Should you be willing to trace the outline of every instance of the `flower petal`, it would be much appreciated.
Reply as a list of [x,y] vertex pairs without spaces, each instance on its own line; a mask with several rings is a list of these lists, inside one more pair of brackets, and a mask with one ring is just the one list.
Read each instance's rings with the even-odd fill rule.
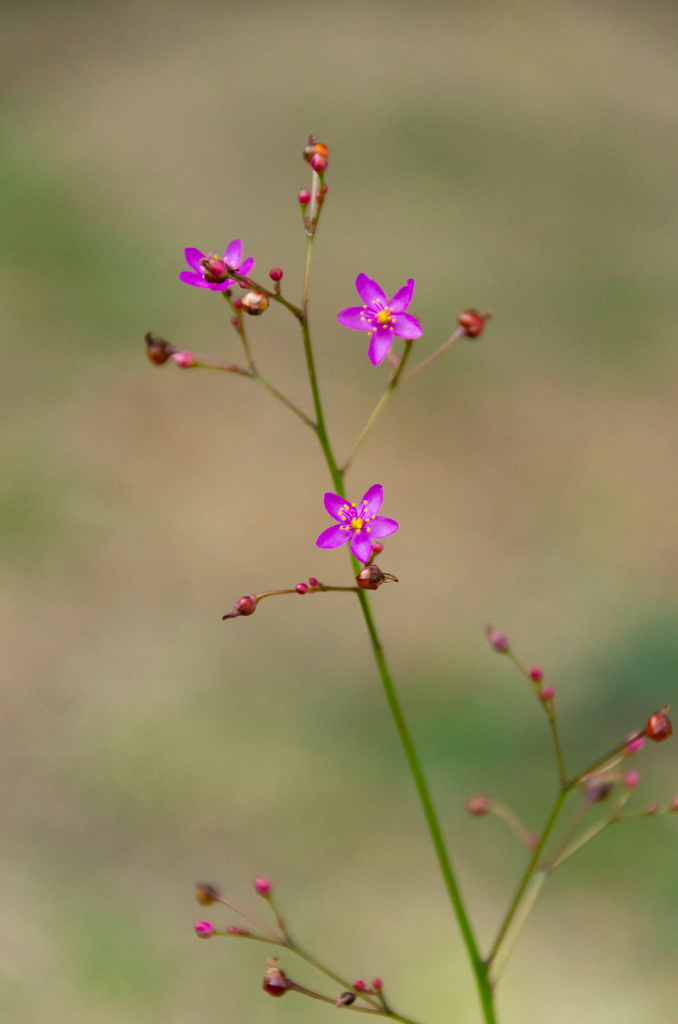
[[356,514],[354,509],[350,502],[336,494],[332,492],[326,492],[324,496],[324,505],[329,514],[335,519],[340,522],[344,521],[341,515],[341,510],[344,506],[348,506],[351,513],[351,517]]
[[379,538],[388,536],[398,530],[399,524],[394,520],[382,516],[378,516],[369,522],[371,537]]
[[415,283],[414,279],[409,279],[406,286],[400,289],[394,296],[389,305],[394,313],[401,313],[405,311],[411,302]]
[[354,531],[351,541],[351,551],[358,560],[363,563],[367,562],[372,553],[372,546],[371,535],[364,530],[358,531]]
[[394,318],[394,333],[398,336],[407,339],[414,339],[420,337],[423,332],[419,321],[412,315],[405,313],[398,313]]
[[238,269],[240,273],[244,276],[248,275],[253,268],[255,264],[255,259],[250,257],[245,260],[239,267],[234,267],[234,269]]
[[379,303],[378,308],[383,308],[387,305],[386,295],[376,282],[368,278],[365,274],[361,273],[356,280],[356,287],[363,302],[369,305]]
[[374,329],[372,321],[373,317],[371,313],[363,307],[350,307],[340,312],[337,318],[338,322],[343,325],[357,330],[370,331]]
[[361,506],[365,504],[365,514],[369,516],[376,515],[380,509],[383,502],[383,486],[375,484],[366,492],[362,500]]
[[242,244],[241,240],[237,239],[230,242],[224,254],[224,262],[225,262],[235,269],[239,268],[242,258]]
[[208,283],[204,279],[201,274],[191,271],[182,271],[179,275],[180,280],[188,284],[198,287],[204,288],[208,287]]
[[383,328],[378,328],[371,337],[368,355],[373,365],[377,365],[381,363],[391,346],[393,338],[393,332]]
[[229,288],[235,285],[237,283],[231,279],[226,279],[225,281],[216,283],[206,282],[206,287],[214,291],[224,291]]
[[338,525],[329,528],[321,533],[316,542],[317,546],[323,548],[334,548],[340,546],[346,542],[350,535],[350,531],[344,530]]
[[196,272],[200,272],[200,259],[204,258],[204,254],[196,248],[189,247],[184,250],[185,258],[187,262]]

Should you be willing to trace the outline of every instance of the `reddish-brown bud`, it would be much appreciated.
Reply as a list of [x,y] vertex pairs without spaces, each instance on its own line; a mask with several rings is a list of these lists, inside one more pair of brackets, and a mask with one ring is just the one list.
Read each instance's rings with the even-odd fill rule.
[[478,795],[466,799],[465,808],[468,813],[475,817],[486,816],[491,810],[491,801],[489,797],[485,795]]
[[489,313],[481,314],[475,309],[469,309],[461,313],[458,319],[459,325],[463,328],[467,336],[473,338],[479,337],[483,331],[487,320],[492,316]]
[[207,883],[198,883],[195,888],[196,898],[198,903],[204,906],[210,905],[220,899],[220,893],[215,887]]
[[336,1006],[340,1008],[346,1006],[350,1006],[356,1001],[356,997],[355,993],[348,991],[344,991],[336,1001]]
[[308,585],[303,583],[299,583],[295,589],[298,594],[303,595],[307,593],[309,589]]
[[660,742],[669,738],[672,734],[672,726],[667,714],[670,706],[666,705],[661,712],[653,714],[649,719],[646,730],[646,736],[650,739]]
[[263,987],[266,992],[273,996],[278,997],[283,995],[289,986],[284,972],[277,967],[277,958],[273,957],[268,959],[268,964],[263,981]]
[[364,567],[356,577],[357,585],[362,589],[376,590],[384,582],[398,581],[397,577],[391,574],[382,572],[377,565],[373,564]]
[[282,269],[278,268],[273,268],[269,273],[270,278],[275,282],[279,282],[283,277],[283,273]]
[[244,596],[239,599],[231,612],[223,616],[222,619],[227,619],[239,616],[245,616],[250,615],[255,611],[257,602],[256,598],[253,596]]
[[303,153],[305,161],[311,163],[314,155],[319,155],[325,158],[328,156],[328,148],[325,144],[318,143],[313,135],[310,135],[308,144],[305,148]]
[[162,365],[176,352],[176,348],[168,342],[161,338],[153,336],[151,332],[147,332],[145,336],[146,352],[148,359],[156,365]]
[[242,307],[249,315],[259,315],[265,311],[269,304],[268,298],[263,292],[255,291],[249,291],[242,297]]
[[301,189],[299,193],[298,198],[299,203],[303,206],[306,206],[310,202],[311,196],[309,191],[305,189]]

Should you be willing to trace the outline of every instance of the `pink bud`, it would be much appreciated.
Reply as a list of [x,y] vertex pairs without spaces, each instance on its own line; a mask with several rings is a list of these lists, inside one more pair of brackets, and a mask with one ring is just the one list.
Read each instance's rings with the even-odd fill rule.
[[236,316],[232,316],[230,321],[232,326],[236,328],[240,327],[240,318]]
[[311,196],[307,189],[302,189],[299,193],[298,199],[299,203],[303,206],[307,205],[310,202]]
[[383,988],[383,981],[379,978],[377,978],[372,981],[372,986],[374,990],[379,991]]
[[250,937],[250,933],[245,929],[235,926],[230,926],[226,928],[229,935],[234,935],[246,937]]
[[372,544],[372,551],[374,555],[380,554],[383,550],[383,544],[379,541],[374,541]]
[[190,368],[195,366],[196,364],[195,360],[192,354],[188,352],[177,352],[172,355],[172,358],[176,364],[178,366],[182,368]]
[[675,796],[672,801],[670,806],[670,810],[674,812],[678,812],[678,796]]
[[530,671],[530,677],[532,681],[536,682],[540,682],[543,678],[543,670],[537,666],[533,666]]
[[363,980],[359,980],[354,983],[353,987],[355,991],[365,991],[366,985]]
[[212,937],[214,934],[213,926],[209,922],[204,921],[196,923],[195,928],[196,936],[206,939]]
[[320,174],[324,173],[328,164],[327,158],[319,153],[315,153],[312,157],[310,163],[313,170]]
[[237,310],[243,309],[242,308],[242,300],[239,298],[235,298],[233,301],[233,307]]
[[543,689],[539,695],[540,700],[544,702],[553,700],[554,696],[554,691],[553,687],[548,686],[543,688]]
[[318,580],[315,578],[309,578],[309,585],[312,587],[317,587],[318,585]]
[[297,593],[301,595],[306,594],[309,588],[306,584],[300,583],[295,588]]
[[327,193],[328,189],[328,185],[325,183],[323,187],[323,192],[326,193]]
[[467,798],[465,808],[470,815],[478,817],[486,815],[491,812],[491,802],[489,797],[485,795],[480,795]]
[[624,781],[624,785],[625,789],[630,790],[634,789],[638,785],[639,779],[639,773],[636,771],[630,771],[625,777]]
[[256,877],[254,881],[255,890],[259,895],[264,896],[268,895],[271,889],[271,885],[270,881],[264,878]]
[[[638,753],[642,748],[644,741],[644,736],[641,736],[626,745],[624,752],[625,756],[632,756]],[[631,732],[629,738],[638,735]]]
[[231,612],[223,616],[222,619],[227,619],[239,616],[245,616],[250,615],[255,611],[257,602],[256,598],[253,596],[244,596],[239,599]]
[[229,268],[225,262],[221,259],[214,257],[210,254],[209,258],[203,258],[200,262],[203,267],[205,280],[211,283],[220,283],[228,278]]
[[273,268],[269,273],[270,278],[275,282],[279,282],[283,277],[283,273],[282,269],[278,268]]
[[656,814],[659,810],[659,804],[656,802],[649,802],[645,808],[644,814],[649,815]]
[[540,835],[536,833],[528,833],[525,838],[525,845],[529,850],[534,851],[538,845],[540,840]]
[[494,630],[492,626],[488,624],[485,628],[485,632],[488,640],[496,652],[501,653],[506,653],[509,648],[509,642],[506,636]]

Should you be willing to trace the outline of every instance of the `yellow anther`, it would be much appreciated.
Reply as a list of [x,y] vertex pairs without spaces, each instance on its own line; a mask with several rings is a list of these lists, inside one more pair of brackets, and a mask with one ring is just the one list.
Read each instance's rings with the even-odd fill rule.
[[363,520],[358,517],[354,517],[351,521],[351,527],[356,530],[360,530],[363,525]]
[[390,323],[392,318],[391,313],[389,309],[383,309],[377,314],[376,318],[379,323],[383,325]]

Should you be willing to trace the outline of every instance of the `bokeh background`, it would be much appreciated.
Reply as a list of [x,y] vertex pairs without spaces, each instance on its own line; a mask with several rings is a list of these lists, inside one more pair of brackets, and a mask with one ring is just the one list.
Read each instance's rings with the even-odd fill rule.
[[[253,905],[252,874],[270,875],[299,940],[351,977],[383,976],[396,1007],[426,1024],[478,1021],[474,989],[354,602],[343,595],[266,602],[251,619],[220,621],[239,595],[308,578],[348,582],[346,554],[316,550],[328,477],[312,434],[247,380],[147,363],[142,338],[149,328],[182,347],[232,361],[241,355],[222,298],[178,283],[184,245],[217,250],[239,236],[262,274],[280,264],[289,296],[298,296],[305,249],[296,194],[309,180],[300,152],[310,131],[330,145],[329,196],[316,246],[311,303],[320,378],[337,451],[347,452],[382,389],[385,374],[367,362],[365,337],[337,326],[336,311],[355,302],[354,276],[365,270],[392,293],[413,275],[422,357],[449,335],[463,307],[490,309],[495,317],[480,344],[464,344],[397,394],[350,473],[353,496],[378,480],[401,527],[380,562],[401,581],[375,595],[376,617],[482,941],[488,942],[526,857],[498,820],[469,820],[462,803],[472,792],[494,793],[539,828],[556,781],[545,723],[527,686],[484,642],[483,623],[493,621],[556,688],[568,761],[574,770],[613,745],[678,693],[677,137],[678,119],[677,10],[672,2],[265,3],[144,3],[4,3],[2,10],[2,156],[0,171],[0,282],[2,286],[2,685],[0,697],[0,1017],[5,1024],[245,1024],[330,1021],[335,1010],[292,995],[274,1002],[260,990],[266,947],[234,940],[195,941],[192,882],[206,879]],[[503,1024],[678,1022],[675,964],[678,947],[678,819],[666,817],[612,829],[552,878],[505,976],[499,1003]],[[261,369],[311,411],[296,323],[276,307],[248,325]],[[640,754],[636,808],[678,792],[678,753],[671,742]],[[323,981],[285,958],[283,964],[300,982]]]

